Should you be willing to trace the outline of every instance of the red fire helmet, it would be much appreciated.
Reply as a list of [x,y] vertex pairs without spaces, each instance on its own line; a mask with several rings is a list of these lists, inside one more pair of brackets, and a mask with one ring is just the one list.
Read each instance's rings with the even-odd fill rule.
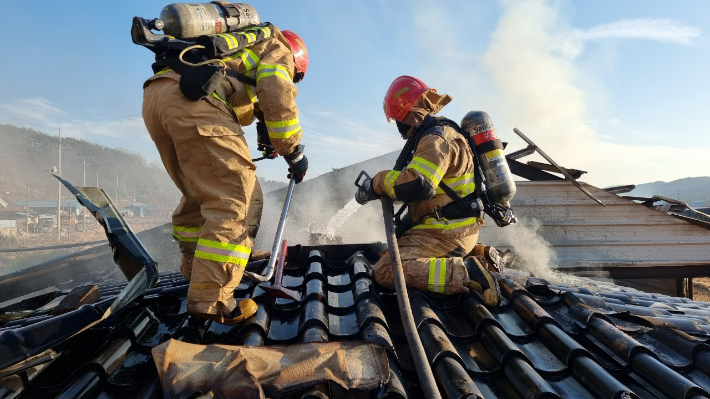
[[412,107],[418,98],[430,89],[427,85],[420,80],[411,76],[403,75],[395,79],[390,86],[386,93],[383,104],[384,112],[386,117],[389,122],[397,121],[401,122]]
[[288,30],[283,30],[282,33],[289,43],[293,54],[296,71],[296,75],[294,78],[294,82],[296,83],[302,80],[308,68],[309,60],[308,52],[306,46],[301,37],[292,31]]

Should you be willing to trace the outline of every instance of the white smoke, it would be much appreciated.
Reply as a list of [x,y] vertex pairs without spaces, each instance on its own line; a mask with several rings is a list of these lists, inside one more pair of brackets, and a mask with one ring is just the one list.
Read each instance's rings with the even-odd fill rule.
[[[573,286],[585,286],[597,289],[599,284],[588,279],[572,275],[556,270],[558,263],[556,254],[552,246],[544,237],[544,227],[538,219],[521,217],[517,223],[501,228],[495,227],[491,221],[482,231],[482,242],[488,245],[493,245],[501,251],[510,250],[515,253],[512,264],[507,267],[526,272],[535,277],[542,278],[553,284]],[[588,276],[593,273],[587,272]]]
[[682,45],[690,45],[694,39],[700,36],[700,29],[694,27],[682,26],[676,20],[643,18],[642,19],[622,20],[597,26],[588,30],[576,30],[571,33],[581,40],[589,40],[619,38],[626,38],[647,39]]
[[[353,200],[357,188],[354,183],[361,169],[365,169],[371,177],[378,171],[390,168],[394,163],[397,154],[389,154],[360,164],[352,165],[348,167],[296,185],[284,232],[284,238],[288,239],[289,245],[301,244],[306,245],[322,244],[313,240],[315,236],[326,239],[333,239],[332,243],[367,243],[385,240],[383,217],[379,201],[373,201],[361,207]],[[285,190],[279,190],[266,195],[261,226],[256,242],[256,249],[271,250],[276,231],[277,224],[285,196]]]
[[[544,143],[554,143],[554,148],[581,148],[578,143],[582,140],[589,141],[595,139],[595,133],[586,122],[589,118],[584,92],[575,84],[578,77],[574,61],[581,51],[580,40],[571,40],[563,23],[559,21],[556,9],[541,0],[522,2],[506,2],[506,8],[484,56],[483,65],[503,95],[506,106],[506,119],[511,120],[532,138],[544,147]],[[554,157],[558,151],[551,151]],[[575,160],[581,154],[574,154]]]
[[[637,137],[631,135],[633,127],[621,124],[599,124],[590,113],[589,102],[590,93],[584,82],[592,79],[580,65],[579,56],[584,50],[586,41],[616,38],[645,39],[687,45],[700,34],[699,28],[683,26],[674,21],[651,19],[624,20],[600,25],[587,30],[571,29],[559,11],[559,3],[545,0],[503,1],[504,10],[483,59],[483,65],[493,81],[505,107],[501,107],[493,117],[500,133],[501,125],[507,128],[518,127],[547,153],[561,165],[590,171],[584,179],[602,186],[643,182],[654,179],[671,180],[679,177],[679,171],[692,171],[700,175],[710,174],[710,165],[701,170],[696,160],[710,157],[708,148],[680,148],[678,142],[662,143],[649,140],[655,132],[644,131]],[[520,143],[514,135],[512,143]],[[603,86],[594,89],[603,91]]]
[[542,226],[539,221],[532,219],[522,219],[517,223],[504,227],[506,228],[491,227],[497,229],[496,234],[496,244],[500,247],[509,248],[518,255],[515,264],[516,268],[526,271],[535,276],[546,278],[552,276],[551,267],[555,264],[556,256],[551,246],[539,232]]

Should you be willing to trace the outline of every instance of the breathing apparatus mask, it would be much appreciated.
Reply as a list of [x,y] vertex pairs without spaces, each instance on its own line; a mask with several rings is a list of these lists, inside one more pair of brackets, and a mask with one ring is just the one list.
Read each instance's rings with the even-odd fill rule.
[[401,136],[405,141],[407,138],[407,136],[411,129],[411,126],[410,126],[399,121],[396,121],[396,125],[398,130],[401,135]]

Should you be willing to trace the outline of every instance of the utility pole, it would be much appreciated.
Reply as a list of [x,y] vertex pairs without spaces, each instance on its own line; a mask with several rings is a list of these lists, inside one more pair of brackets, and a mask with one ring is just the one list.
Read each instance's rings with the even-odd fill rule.
[[[61,182],[58,182],[58,196],[57,217],[57,221],[58,241],[61,241]],[[61,143],[61,128],[59,128],[59,139],[58,162],[58,169],[57,173],[61,178],[61,148],[62,150]]]
[[[83,186],[86,187],[86,166],[89,165],[89,166],[92,164],[87,164],[86,162],[85,155],[83,158]],[[86,222],[85,207],[82,207],[83,231],[84,233],[86,230]]]
[[[100,187],[99,186],[99,172],[97,167],[96,174],[96,188]],[[98,219],[96,219],[95,225],[98,226],[99,224]]]
[[27,188],[27,198],[25,210],[26,210],[26,229],[28,239],[29,237],[29,232],[30,234],[29,227],[29,216],[30,206],[29,200],[30,190],[28,185]]

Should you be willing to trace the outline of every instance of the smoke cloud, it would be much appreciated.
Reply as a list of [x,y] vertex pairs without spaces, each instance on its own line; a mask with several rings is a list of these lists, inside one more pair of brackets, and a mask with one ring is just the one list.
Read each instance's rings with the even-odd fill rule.
[[588,30],[576,30],[572,32],[573,35],[582,40],[611,39],[616,38],[630,38],[656,40],[662,42],[672,43],[682,45],[690,45],[694,39],[700,36],[700,29],[693,27],[681,26],[677,21],[666,19],[660,19],[642,18],[644,19],[623,20],[607,24],[600,25]]
[[[292,245],[299,244],[306,245],[344,243],[367,243],[385,240],[383,218],[380,204],[377,200],[360,207],[353,199],[357,189],[354,183],[361,170],[366,170],[371,177],[378,171],[391,168],[395,161],[397,153],[392,153],[341,169],[313,180],[307,180],[295,186],[286,224],[284,230],[284,238]],[[255,245],[256,249],[271,250],[285,196],[287,190],[283,189],[265,195],[264,212],[260,229]]]
[[[518,223],[510,225],[504,228],[499,228],[492,223],[488,223],[482,232],[482,238],[492,240],[485,243],[490,244],[495,241],[495,247],[509,249],[516,253],[515,268],[526,271],[535,276],[551,280],[556,278],[556,274],[550,269],[556,264],[556,255],[552,247],[539,232],[542,226],[538,220],[521,218]],[[491,237],[487,233],[493,233],[496,237]],[[490,229],[496,229],[494,232]]]
[[[598,123],[590,113],[588,93],[584,89],[584,80],[588,78],[578,60],[586,41],[616,38],[646,39],[687,45],[700,34],[699,28],[680,26],[675,21],[647,19],[625,20],[601,25],[587,30],[571,29],[553,2],[542,0],[524,1],[503,1],[504,10],[481,63],[495,84],[495,90],[505,107],[497,109],[493,116],[497,126],[518,127],[556,161],[564,166],[590,171],[584,179],[594,184],[604,186],[618,184],[638,183],[656,179],[671,180],[678,177],[678,171],[687,170],[702,175],[710,174],[710,166],[700,167],[695,160],[710,157],[710,150],[703,148],[680,148],[676,141],[664,146],[643,139],[635,141],[629,134],[634,129],[627,124]],[[651,136],[646,130],[642,135]],[[519,143],[516,136],[512,142]]]

